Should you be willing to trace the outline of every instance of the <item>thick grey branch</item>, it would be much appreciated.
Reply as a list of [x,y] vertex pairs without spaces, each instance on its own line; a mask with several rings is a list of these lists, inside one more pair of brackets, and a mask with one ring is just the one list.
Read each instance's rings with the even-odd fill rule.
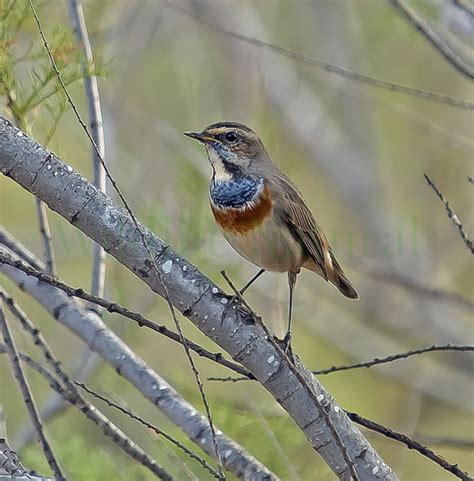
[[[301,363],[292,364],[259,321],[240,306],[228,306],[228,297],[193,266],[142,225],[139,232],[129,214],[58,158],[19,131],[5,119],[0,118],[0,170],[25,188],[39,197],[53,209],[102,246],[159,294],[164,296],[164,289],[154,269],[142,239],[143,234],[157,264],[173,305],[182,312],[203,332],[228,352],[254,375],[290,415],[339,478],[347,479],[349,473],[341,452],[320,410],[322,404],[329,414],[332,423],[342,439],[361,479],[368,480],[397,480],[396,476],[315,378]],[[101,333],[89,341],[95,348],[103,342],[105,336]],[[162,397],[154,395],[158,404]],[[116,361],[116,350],[111,361]],[[105,354],[110,357],[111,348]],[[194,309],[186,310],[191,304]]]

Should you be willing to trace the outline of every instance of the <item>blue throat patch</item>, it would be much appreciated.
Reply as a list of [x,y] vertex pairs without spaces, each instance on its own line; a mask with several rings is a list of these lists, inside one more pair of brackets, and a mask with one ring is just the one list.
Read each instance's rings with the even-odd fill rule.
[[256,198],[262,189],[263,185],[263,179],[246,176],[241,176],[228,181],[216,181],[213,177],[210,187],[210,196],[213,203],[220,208],[240,208]]

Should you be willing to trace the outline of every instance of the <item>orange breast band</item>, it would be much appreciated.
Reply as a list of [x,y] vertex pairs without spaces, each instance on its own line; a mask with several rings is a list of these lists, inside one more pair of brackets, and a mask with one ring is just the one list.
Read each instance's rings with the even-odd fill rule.
[[243,208],[236,208],[220,209],[216,207],[211,203],[211,208],[216,221],[220,225],[222,229],[242,234],[244,234],[261,224],[267,216],[271,214],[272,204],[271,195],[266,185],[263,190],[257,201],[253,202],[254,206],[247,206]]

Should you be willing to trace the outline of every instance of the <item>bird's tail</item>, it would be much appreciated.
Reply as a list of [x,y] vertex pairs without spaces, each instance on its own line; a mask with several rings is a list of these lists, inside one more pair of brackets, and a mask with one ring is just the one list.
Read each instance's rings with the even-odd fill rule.
[[331,252],[332,267],[333,267],[331,274],[329,275],[329,279],[332,284],[336,286],[339,291],[345,296],[349,298],[358,300],[359,296],[352,284],[347,277],[344,271],[334,255],[333,256]]

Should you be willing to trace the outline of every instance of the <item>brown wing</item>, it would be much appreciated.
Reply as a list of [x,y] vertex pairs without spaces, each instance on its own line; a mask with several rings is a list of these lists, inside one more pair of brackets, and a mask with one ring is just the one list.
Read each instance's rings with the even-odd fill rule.
[[328,280],[327,252],[329,252],[329,243],[326,236],[315,220],[302,195],[294,185],[291,180],[282,174],[269,178],[270,189],[272,196],[276,200],[274,208],[276,212],[280,217],[300,240],[303,244],[308,254],[319,267],[324,278]]

